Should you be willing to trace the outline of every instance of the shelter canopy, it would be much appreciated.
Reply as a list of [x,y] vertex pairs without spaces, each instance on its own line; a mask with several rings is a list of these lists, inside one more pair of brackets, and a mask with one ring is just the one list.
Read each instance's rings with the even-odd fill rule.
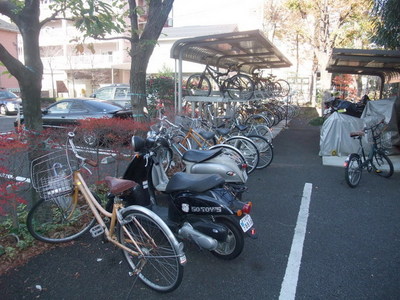
[[176,41],[171,48],[171,58],[198,63],[205,64],[221,68],[226,68],[233,65],[240,67],[240,70],[251,75],[256,69],[279,68],[290,67],[291,63],[258,29],[252,31],[234,32],[183,39]]
[[372,75],[381,77],[383,82],[389,82],[393,79],[400,79],[400,51],[376,50],[352,49],[334,48],[328,64],[327,71],[331,73],[353,74],[368,75]]

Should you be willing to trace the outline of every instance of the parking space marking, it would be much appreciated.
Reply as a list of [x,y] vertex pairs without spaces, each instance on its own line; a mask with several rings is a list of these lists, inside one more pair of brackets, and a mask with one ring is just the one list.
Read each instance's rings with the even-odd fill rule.
[[303,194],[294,234],[285,274],[281,287],[279,299],[282,300],[288,300],[295,299],[295,297],[301,261],[306,230],[309,213],[310,199],[311,201],[312,183],[306,183],[303,190]]

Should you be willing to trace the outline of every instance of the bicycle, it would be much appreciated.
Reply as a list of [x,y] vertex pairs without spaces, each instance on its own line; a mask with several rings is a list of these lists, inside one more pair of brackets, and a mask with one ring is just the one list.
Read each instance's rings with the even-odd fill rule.
[[[210,150],[215,149],[221,149],[224,154],[228,155],[244,168],[245,167],[248,174],[254,171],[258,163],[259,155],[257,148],[253,141],[240,137],[234,137],[228,140],[221,137],[216,137],[214,132],[207,131],[198,127],[204,120],[199,118],[194,119],[184,116],[179,116],[181,125],[177,125],[168,120],[166,116],[160,119],[160,126],[149,135],[155,135],[160,134],[168,140],[170,147],[174,153],[160,153],[161,157],[168,158],[172,157],[175,166],[178,166],[178,170],[182,170],[184,166],[181,161],[183,154],[190,149]],[[160,152],[169,152],[167,148]],[[186,123],[186,126],[181,123]]]
[[[382,146],[382,134],[385,124],[383,120],[382,121],[370,127],[364,129],[364,131],[355,132],[351,132],[350,135],[353,139],[358,139],[360,147],[358,153],[351,153],[346,159],[344,164],[345,168],[345,178],[348,185],[353,188],[357,186],[360,182],[363,169],[367,169],[368,173],[372,171],[381,177],[388,178],[392,176],[394,171],[393,165],[389,157],[385,154],[385,150]],[[367,157],[363,144],[362,137],[369,132],[368,137],[372,144]]]
[[228,76],[232,69],[229,66],[226,72],[219,72],[207,64],[203,72],[194,74],[189,77],[186,84],[186,89],[190,96],[209,96],[212,90],[212,86],[209,77],[218,85],[220,93],[223,95],[227,92],[230,98],[236,100],[248,100],[252,98],[254,93],[254,84],[251,78],[244,74],[238,73],[234,76],[223,79],[222,77]]
[[255,141],[253,141],[251,137],[243,136],[229,136],[230,129],[226,128],[217,128],[212,125],[207,123],[203,118],[192,118],[185,116],[181,116],[182,119],[191,120],[186,124],[190,124],[187,128],[183,128],[186,134],[179,139],[177,145],[172,144],[172,147],[178,150],[181,155],[188,149],[199,149],[203,150],[210,149],[222,148],[224,152],[227,150],[236,152],[238,157],[244,158],[244,162],[247,166],[247,173],[250,174],[257,168],[260,162],[260,156],[259,149]]
[[92,237],[103,236],[105,240],[112,243],[122,250],[125,259],[132,270],[135,280],[139,277],[145,285],[159,292],[170,292],[174,290],[180,285],[183,275],[183,265],[187,262],[183,249],[183,244],[178,242],[169,228],[156,214],[144,207],[136,205],[124,207],[121,197],[122,192],[137,185],[134,181],[124,180],[110,177],[106,177],[111,193],[116,196],[113,204],[104,209],[101,204],[98,196],[90,191],[81,173],[82,168],[89,170],[86,165],[96,167],[97,163],[80,155],[73,141],[75,133],[69,132],[65,148],[45,154],[33,160],[31,164],[31,178],[33,186],[41,198],[30,210],[27,217],[27,227],[32,236],[40,241],[51,243],[59,243],[74,240],[90,230]]
[[269,74],[268,77],[262,77],[262,69],[257,73],[256,71],[252,75],[252,79],[255,84],[257,90],[260,91],[263,96],[267,98],[274,97],[285,97],[289,95],[290,89],[290,84],[286,80],[282,79],[276,79],[276,76],[272,74]]
[[[209,128],[217,132],[219,136],[219,140],[226,138],[225,136],[232,138],[236,141],[244,136],[252,141],[257,147],[259,154],[259,158],[256,169],[263,169],[271,164],[273,157],[273,147],[271,142],[272,140],[272,132],[270,128],[262,124],[254,124],[250,123],[245,125],[240,124],[240,122],[236,112],[229,116],[225,116],[215,117],[211,110],[212,104],[207,104],[206,109],[206,118],[210,120],[210,123],[215,124],[212,126],[208,125]],[[219,126],[217,126],[217,121],[222,118],[225,121]],[[270,134],[271,139],[269,141],[266,136]]]

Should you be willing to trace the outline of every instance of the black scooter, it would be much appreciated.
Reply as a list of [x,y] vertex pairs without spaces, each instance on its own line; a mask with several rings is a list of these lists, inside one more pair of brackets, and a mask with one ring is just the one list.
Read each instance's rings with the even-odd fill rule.
[[181,172],[176,173],[168,180],[162,165],[159,161],[156,153],[159,146],[168,147],[167,141],[162,138],[156,139],[146,139],[134,136],[131,143],[137,153],[128,166],[122,179],[107,177],[106,179],[111,191],[109,198],[111,203],[116,196],[130,205],[134,204],[148,207],[163,219],[178,238],[193,242],[203,249],[208,250],[217,257],[228,260],[236,258],[243,251],[245,234],[256,239],[256,234],[250,212],[252,206],[251,202],[244,203],[238,200],[220,175],[214,174],[189,174]]

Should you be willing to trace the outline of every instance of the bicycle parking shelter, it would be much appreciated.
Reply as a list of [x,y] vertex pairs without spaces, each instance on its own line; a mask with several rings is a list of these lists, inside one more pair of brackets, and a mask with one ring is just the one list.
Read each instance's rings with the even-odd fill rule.
[[[182,105],[182,61],[187,61],[202,64],[208,64],[214,67],[227,69],[230,66],[234,65],[240,68],[244,73],[251,74],[257,70],[290,67],[292,64],[264,35],[260,30],[253,30],[252,31],[234,32],[181,39],[175,42],[171,49],[170,56],[175,59],[178,86],[178,90],[175,97],[175,104],[180,112]],[[185,96],[185,100],[191,102],[230,102],[233,100],[222,97]]]
[[381,78],[380,97],[382,97],[384,84],[392,80],[400,80],[400,51],[380,50],[350,49],[338,48],[334,48],[331,55],[328,66],[326,70],[331,73],[351,74],[368,75],[377,76]]

